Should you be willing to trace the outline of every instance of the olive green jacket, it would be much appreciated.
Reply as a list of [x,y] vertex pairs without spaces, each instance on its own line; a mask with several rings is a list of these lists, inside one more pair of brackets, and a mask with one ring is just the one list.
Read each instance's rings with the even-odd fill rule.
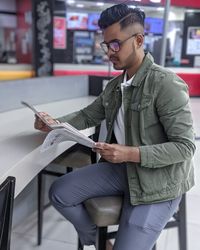
[[[125,137],[126,145],[139,147],[141,155],[141,163],[127,162],[127,170],[131,201],[132,204],[147,204],[172,199],[188,191],[194,184],[194,174],[192,160],[195,150],[193,124],[189,104],[188,88],[185,82],[172,72],[155,64],[151,55],[147,53],[130,86],[124,89],[124,109]],[[67,121],[77,128],[82,129],[100,124],[105,118],[108,130],[106,142],[110,143],[115,118],[122,101],[120,84],[123,80],[123,74],[109,81],[105,89],[95,101],[84,109],[66,116],[58,119],[61,121]]]

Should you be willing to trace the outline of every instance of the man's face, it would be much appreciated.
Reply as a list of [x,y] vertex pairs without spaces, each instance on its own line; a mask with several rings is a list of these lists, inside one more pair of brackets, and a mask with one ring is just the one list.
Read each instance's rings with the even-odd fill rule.
[[[128,26],[128,27],[121,30],[121,28],[119,23],[114,23],[114,24],[105,29],[103,33],[104,41],[105,44],[107,44],[108,50],[107,54],[109,59],[113,64],[113,67],[117,70],[125,70],[132,67],[138,59],[139,54],[137,34],[141,34],[140,30],[137,25]],[[110,42],[119,42],[119,51],[113,51]]]

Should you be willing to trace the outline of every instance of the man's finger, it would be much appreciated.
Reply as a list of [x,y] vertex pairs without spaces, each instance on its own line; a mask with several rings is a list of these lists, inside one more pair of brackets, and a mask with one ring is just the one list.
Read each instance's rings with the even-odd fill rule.
[[99,142],[95,143],[95,148],[102,149],[102,150],[107,149],[111,148],[110,147],[110,144],[102,142]]
[[103,149],[103,144],[105,143],[98,142],[96,144],[95,142],[94,148],[97,149]]

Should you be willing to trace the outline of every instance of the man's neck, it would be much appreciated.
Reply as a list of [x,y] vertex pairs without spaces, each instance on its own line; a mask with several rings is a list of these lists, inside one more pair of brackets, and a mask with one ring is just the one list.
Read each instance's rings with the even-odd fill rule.
[[127,76],[127,80],[129,80],[132,76],[136,74],[136,73],[140,67],[142,63],[145,56],[145,55],[144,51],[141,55],[141,56],[138,57],[138,61],[137,62],[133,67],[126,70]]

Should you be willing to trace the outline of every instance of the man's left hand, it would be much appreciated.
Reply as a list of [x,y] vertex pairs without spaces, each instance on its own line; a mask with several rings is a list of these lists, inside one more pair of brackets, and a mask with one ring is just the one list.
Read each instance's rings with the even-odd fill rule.
[[113,163],[132,162],[140,162],[140,152],[138,147],[133,147],[116,144],[111,144],[99,142],[96,142],[93,150],[101,155],[101,157],[105,159],[105,160]]

